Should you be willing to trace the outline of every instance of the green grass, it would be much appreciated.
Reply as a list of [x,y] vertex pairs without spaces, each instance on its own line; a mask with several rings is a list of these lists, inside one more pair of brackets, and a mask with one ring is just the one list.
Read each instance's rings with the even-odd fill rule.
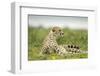
[[[88,54],[73,54],[75,55],[71,54],[67,54],[66,56],[60,56],[56,54],[47,55],[39,56],[40,51],[42,46],[42,43],[44,39],[48,34],[50,30],[50,29],[51,28],[47,29],[41,27],[35,28],[29,26],[28,29],[28,60],[49,60],[64,59],[74,59],[87,58],[88,56]],[[74,30],[66,28],[63,29],[64,33],[64,37],[58,38],[60,39],[57,39],[58,44],[70,44],[79,45],[80,49],[84,51],[87,51],[88,49],[88,31],[86,30]]]

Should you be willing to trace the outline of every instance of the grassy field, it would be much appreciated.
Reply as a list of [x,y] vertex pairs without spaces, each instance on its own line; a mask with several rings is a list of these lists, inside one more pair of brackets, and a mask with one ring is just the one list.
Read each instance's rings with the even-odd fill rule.
[[[28,29],[28,60],[49,60],[64,59],[74,59],[87,58],[88,56],[88,54],[73,54],[75,55],[71,54],[67,54],[66,56],[62,56],[62,57],[55,54],[40,56],[39,55],[40,49],[41,51],[42,43],[47,34],[49,33],[50,29],[51,28],[47,29],[40,27],[36,28],[29,26]],[[60,38],[57,40],[58,44],[70,44],[79,45],[80,49],[84,51],[87,51],[88,49],[88,31],[86,30],[73,30],[71,29],[65,28],[63,29],[64,33],[64,37]]]

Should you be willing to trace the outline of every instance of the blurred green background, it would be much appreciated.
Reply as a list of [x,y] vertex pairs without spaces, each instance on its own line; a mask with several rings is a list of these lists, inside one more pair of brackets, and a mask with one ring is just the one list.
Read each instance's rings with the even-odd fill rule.
[[[88,56],[88,54],[73,54],[75,55],[71,54],[67,54],[66,56],[61,56],[54,54],[47,55],[41,56],[39,56],[40,51],[42,46],[42,43],[45,38],[48,34],[51,28],[49,28],[47,29],[40,26],[41,27],[36,27],[28,26],[28,59],[29,61],[34,60],[49,60],[64,59],[74,59],[87,58]],[[73,29],[65,28],[63,29],[64,33],[64,37],[61,37],[57,39],[58,44],[72,44],[77,45],[79,46],[81,50],[86,51],[88,50],[88,30],[78,29]]]

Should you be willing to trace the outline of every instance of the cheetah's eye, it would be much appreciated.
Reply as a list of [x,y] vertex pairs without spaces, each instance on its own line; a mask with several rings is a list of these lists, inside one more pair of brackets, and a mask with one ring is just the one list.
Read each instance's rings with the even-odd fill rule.
[[59,31],[61,31],[60,29]]

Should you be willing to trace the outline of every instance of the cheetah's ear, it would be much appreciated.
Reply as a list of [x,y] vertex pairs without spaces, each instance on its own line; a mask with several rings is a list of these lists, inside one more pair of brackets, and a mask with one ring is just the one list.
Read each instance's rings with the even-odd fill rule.
[[55,29],[53,27],[52,32],[55,32]]

